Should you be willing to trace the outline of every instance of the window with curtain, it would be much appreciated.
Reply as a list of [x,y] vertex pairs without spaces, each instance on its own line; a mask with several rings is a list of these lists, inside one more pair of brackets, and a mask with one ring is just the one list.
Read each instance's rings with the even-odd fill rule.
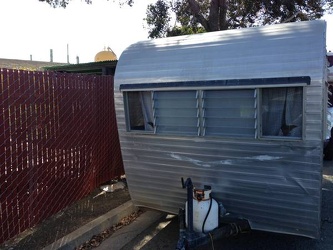
[[303,87],[282,87],[280,88],[268,88],[262,89],[261,100],[261,114],[262,136],[273,136],[302,138],[303,110]]
[[[274,87],[270,88],[227,89],[201,90],[181,90],[163,91],[159,90],[145,91],[124,91],[124,99],[126,107],[126,121],[128,131],[138,131],[159,134],[171,135],[208,136],[214,136],[234,138],[285,138],[287,137],[292,140],[302,138],[303,124],[303,87]],[[259,134],[258,123],[261,129]],[[260,116],[257,115],[260,109]]]
[[128,129],[133,131],[137,130],[142,131],[154,131],[154,122],[152,106],[152,95],[151,91],[136,91],[134,92],[126,92],[125,99],[125,103],[127,103],[127,112]]

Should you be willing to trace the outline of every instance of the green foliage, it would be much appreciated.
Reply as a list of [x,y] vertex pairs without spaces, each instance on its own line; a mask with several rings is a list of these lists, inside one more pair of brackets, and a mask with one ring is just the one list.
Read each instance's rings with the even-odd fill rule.
[[[148,5],[146,12],[147,17],[145,19],[149,29],[148,33],[150,38],[154,38],[189,34],[214,31],[219,30],[239,28],[264,25],[275,23],[291,22],[318,19],[322,17],[325,11],[329,13],[333,13],[333,0],[278,0],[274,1],[270,0],[157,0],[156,3]],[[54,7],[65,7],[69,4],[71,0],[38,0],[47,3]],[[136,0],[118,0],[120,4],[127,4],[132,6]],[[91,4],[93,0],[84,0],[86,3]]]
[[325,6],[326,7],[325,10],[330,14],[332,14],[333,12],[333,0],[327,0],[327,2]]
[[308,1],[298,0],[290,1],[285,0],[271,1],[267,0],[261,1],[256,0],[249,3],[249,1],[231,0],[228,7],[229,28],[234,28],[256,26],[277,23],[301,21],[319,19],[323,15],[324,11],[322,1],[318,0],[312,0]]
[[147,24],[151,27],[149,33],[149,37],[153,38],[157,38],[162,37],[166,35],[169,29],[169,23],[171,18],[170,15],[169,10],[170,6],[165,3],[165,1],[161,0],[157,0],[156,4],[152,4],[148,5],[146,13],[147,15],[146,19]]
[[[71,0],[39,0],[37,1],[44,2],[45,2],[52,6],[52,7],[57,8],[59,7],[66,8],[68,4],[69,4]],[[134,4],[134,0],[119,0],[119,4],[121,5],[128,4],[130,6],[132,6]],[[83,0],[88,4],[92,4],[93,1],[91,0]],[[104,1],[108,1],[110,0],[106,0]]]
[[[147,18],[145,19],[148,25],[149,29],[149,38],[156,38],[168,36],[174,36],[199,33],[205,32],[205,30],[195,16],[194,17],[192,13],[188,1],[184,0],[176,0],[170,1],[163,0],[159,0],[154,4],[150,4],[147,9]],[[200,1],[200,8],[208,14],[209,0]],[[171,20],[175,24],[171,25]]]
[[195,28],[187,26],[176,26],[171,29],[171,30],[169,29],[166,34],[167,37],[178,36],[183,35],[187,35],[200,33],[204,33],[205,31],[203,27],[197,27]]
[[[45,2],[49,4],[53,7],[55,8],[59,7],[66,8],[69,3],[70,0],[38,0],[41,2]],[[92,2],[92,0],[85,0],[86,3],[91,4]]]

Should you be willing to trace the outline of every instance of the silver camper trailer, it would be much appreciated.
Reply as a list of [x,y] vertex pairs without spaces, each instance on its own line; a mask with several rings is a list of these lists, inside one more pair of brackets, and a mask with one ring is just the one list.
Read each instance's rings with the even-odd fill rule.
[[322,188],[323,142],[327,134],[327,89],[326,24],[323,20],[311,21],[215,32],[143,41],[131,45],[122,53],[116,68],[114,89],[117,121],[123,160],[130,194],[135,205],[177,214],[180,207],[184,207],[187,192],[182,189],[180,179],[190,177],[195,186],[211,185],[214,199],[223,203],[227,211],[248,219],[252,229],[318,238],[320,233]]

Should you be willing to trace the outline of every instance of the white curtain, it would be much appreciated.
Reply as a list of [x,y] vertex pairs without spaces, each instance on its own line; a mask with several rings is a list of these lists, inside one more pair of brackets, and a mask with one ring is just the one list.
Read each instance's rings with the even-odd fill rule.
[[154,121],[153,115],[152,98],[151,93],[150,91],[146,91],[144,92],[140,92],[140,101],[143,115],[144,121],[144,126],[146,131],[153,131],[155,126]]
[[301,137],[302,133],[302,120],[303,108],[302,101],[303,103],[302,91],[302,87],[292,87],[288,88],[275,88],[263,89],[262,94],[262,136],[282,136]]

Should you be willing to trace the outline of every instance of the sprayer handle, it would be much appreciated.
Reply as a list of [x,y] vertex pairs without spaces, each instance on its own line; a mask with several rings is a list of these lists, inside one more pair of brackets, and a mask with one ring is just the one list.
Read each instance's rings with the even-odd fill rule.
[[191,178],[186,178],[188,179],[184,182],[183,176],[181,179],[182,183],[182,187],[184,188],[188,188],[192,189],[193,188],[193,184]]

